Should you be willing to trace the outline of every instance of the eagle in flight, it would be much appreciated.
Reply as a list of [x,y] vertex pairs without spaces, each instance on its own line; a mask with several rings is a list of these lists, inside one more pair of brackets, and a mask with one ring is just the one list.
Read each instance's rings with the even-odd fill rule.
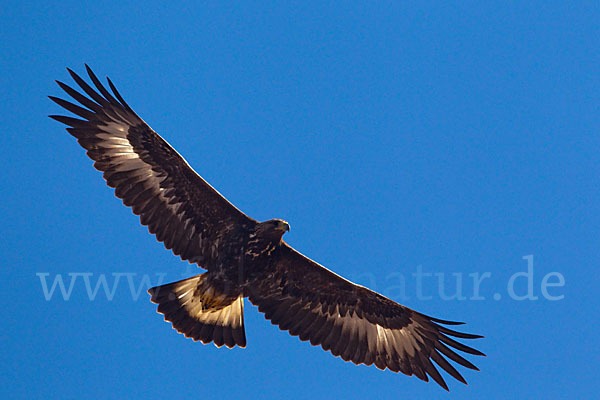
[[461,323],[432,318],[397,303],[367,288],[353,283],[332,272],[289,246],[281,237],[291,228],[286,221],[275,219],[259,222],[245,215],[198,175],[176,151],[132,110],[108,78],[109,92],[86,64],[87,73],[95,89],[68,68],[72,78],[86,95],[57,80],[58,85],[79,104],[51,96],[51,100],[80,118],[56,115],[50,117],[68,126],[67,131],[76,138],[115,193],[165,246],[183,259],[208,271],[184,280],[152,288],[149,292],[158,309],[177,331],[194,340],[226,347],[246,346],[242,299],[247,297],[267,319],[284,330],[345,360],[415,376],[425,381],[430,377],[448,391],[447,385],[434,363],[460,382],[467,383],[449,360],[469,369],[478,369],[455,350],[479,356],[484,354],[452,338],[474,339],[482,336],[459,332],[447,327]]

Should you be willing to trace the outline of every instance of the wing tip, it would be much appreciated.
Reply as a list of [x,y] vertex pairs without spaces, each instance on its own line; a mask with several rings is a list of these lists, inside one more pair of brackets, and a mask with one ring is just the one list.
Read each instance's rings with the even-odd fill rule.
[[84,63],[85,68],[88,75],[92,80],[97,80],[97,78],[95,74],[92,69],[91,69],[87,63]]
[[67,67],[66,68],[68,72],[72,77],[76,77],[79,78],[79,77],[71,68]]

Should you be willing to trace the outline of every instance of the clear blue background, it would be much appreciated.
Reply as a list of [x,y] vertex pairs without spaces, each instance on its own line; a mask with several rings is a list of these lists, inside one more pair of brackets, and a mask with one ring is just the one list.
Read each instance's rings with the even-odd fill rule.
[[[598,2],[509,1],[413,2],[277,2],[181,5],[170,2],[70,2],[7,2],[0,11],[2,128],[0,168],[2,199],[1,260],[3,318],[0,397],[21,398],[235,398],[565,398],[590,398],[597,390],[599,356],[597,340],[599,241],[600,15]],[[226,350],[185,340],[164,322],[144,293],[134,302],[124,279],[110,302],[102,292],[91,302],[79,277],[67,302],[57,293],[47,302],[37,273],[61,274],[91,272],[93,285],[101,274],[136,272],[135,284],[147,273],[154,284],[158,272],[169,282],[197,273],[163,248],[107,188],[75,140],[46,115],[61,112],[46,96],[62,94],[53,79],[70,82],[65,66],[82,73],[85,61],[101,76],[110,75],[132,107],[188,159],[197,171],[241,209],[257,219],[284,218],[293,225],[286,241],[331,269],[430,315],[469,322],[465,330],[487,336],[475,343],[488,357],[469,357],[482,372],[464,371],[469,387],[449,379],[451,394],[415,378],[346,363],[273,327],[249,304],[246,309],[247,349]],[[430,300],[417,299],[413,274],[420,265],[423,271],[445,274],[447,291],[452,293],[453,273],[462,274],[466,300],[443,300],[434,277],[424,281],[423,290]],[[527,270],[526,255],[534,255],[534,300],[518,301],[509,297],[506,285],[512,275]],[[565,287],[551,287],[548,292],[564,299],[550,302],[541,295],[541,280],[550,271],[564,275]],[[481,286],[482,300],[470,300],[473,288],[468,273],[492,274]],[[399,273],[405,277],[405,297],[396,290]],[[514,291],[526,293],[526,278],[518,278]]]

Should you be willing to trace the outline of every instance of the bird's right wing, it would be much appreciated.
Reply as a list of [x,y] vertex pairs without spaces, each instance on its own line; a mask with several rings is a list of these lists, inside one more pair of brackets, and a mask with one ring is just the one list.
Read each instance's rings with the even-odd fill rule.
[[88,97],[57,80],[58,85],[80,105],[50,96],[52,100],[81,119],[52,114],[51,118],[68,125],[67,131],[76,138],[91,159],[95,161],[94,166],[101,171],[109,186],[115,188],[115,194],[140,217],[141,221],[165,246],[183,259],[210,269],[214,251],[213,245],[231,230],[242,225],[252,226],[256,222],[235,207],[198,175],[178,153],[140,118],[123,99],[109,78],[110,94],[86,64],[87,73],[97,90],[88,85],[83,79],[69,69],[71,76]]

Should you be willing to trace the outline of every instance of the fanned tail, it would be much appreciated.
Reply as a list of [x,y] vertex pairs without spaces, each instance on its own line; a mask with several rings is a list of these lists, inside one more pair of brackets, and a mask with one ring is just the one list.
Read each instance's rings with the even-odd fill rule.
[[243,317],[243,296],[233,297],[223,293],[206,279],[207,273],[180,281],[152,288],[148,291],[152,296],[151,301],[158,304],[158,312],[164,314],[165,320],[171,322],[174,329],[195,341],[199,340],[206,344],[212,342],[218,347],[225,345],[230,348],[235,346],[246,347],[246,341]]

